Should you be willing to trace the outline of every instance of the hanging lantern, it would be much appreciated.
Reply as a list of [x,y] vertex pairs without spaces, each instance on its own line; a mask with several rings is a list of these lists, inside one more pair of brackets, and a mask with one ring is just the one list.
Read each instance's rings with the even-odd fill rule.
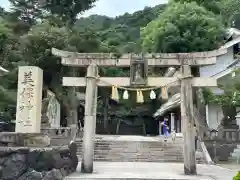
[[156,95],[154,91],[152,90],[150,93],[150,98],[151,100],[156,99]]
[[137,91],[137,96],[136,100],[137,98],[137,103],[143,103],[144,101],[144,99],[142,91],[138,90]]
[[129,97],[128,91],[126,89],[123,94],[123,99],[127,100]]
[[111,98],[114,100],[118,101],[119,100],[119,96],[117,87],[113,86],[112,87],[112,93]]

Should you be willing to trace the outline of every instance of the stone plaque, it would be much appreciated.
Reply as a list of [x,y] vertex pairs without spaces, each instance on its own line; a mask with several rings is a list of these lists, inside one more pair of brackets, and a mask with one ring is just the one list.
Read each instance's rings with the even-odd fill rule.
[[18,83],[17,104],[16,121],[15,132],[22,133],[40,133],[41,127],[41,112],[42,92],[43,76],[43,72],[40,68],[33,66],[21,66],[20,68],[19,66],[18,79]]
[[147,66],[147,61],[145,60],[143,55],[142,54],[138,56],[135,56],[137,55],[131,57],[130,74],[130,85],[134,85],[138,86],[138,85],[142,86],[146,86],[147,84],[147,75],[148,71]]

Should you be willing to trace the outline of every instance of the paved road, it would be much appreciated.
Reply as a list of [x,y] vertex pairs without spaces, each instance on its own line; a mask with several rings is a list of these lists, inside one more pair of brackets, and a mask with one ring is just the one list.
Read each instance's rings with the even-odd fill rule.
[[236,173],[236,171],[225,168],[219,166],[211,165],[197,165],[198,172],[198,176],[185,176],[183,172],[183,164],[169,163],[164,163],[128,162],[94,162],[94,174],[80,174],[80,165],[78,168],[78,172],[74,173],[65,179],[68,180],[79,180],[83,179],[88,180],[100,179],[104,180],[117,179],[145,179],[151,180],[149,179],[168,180],[231,180]]

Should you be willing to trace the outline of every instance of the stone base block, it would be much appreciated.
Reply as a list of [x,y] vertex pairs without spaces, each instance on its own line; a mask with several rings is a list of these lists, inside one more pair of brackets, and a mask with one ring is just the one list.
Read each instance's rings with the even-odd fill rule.
[[37,147],[46,147],[50,146],[51,140],[48,135],[41,133],[24,133],[6,132],[1,132],[0,135],[0,145],[5,146],[20,146]]
[[70,174],[75,171],[77,167],[78,161],[76,153],[76,143],[72,143],[68,146],[55,147],[41,148],[19,147],[0,147],[0,179],[3,180],[47,180],[57,180],[64,179],[64,177]]

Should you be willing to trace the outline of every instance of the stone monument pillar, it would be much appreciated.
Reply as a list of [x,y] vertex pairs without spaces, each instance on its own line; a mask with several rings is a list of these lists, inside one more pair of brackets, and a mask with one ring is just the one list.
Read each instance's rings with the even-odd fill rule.
[[19,66],[18,79],[18,83],[17,102],[16,123],[15,132],[22,133],[40,133],[41,129],[41,114],[42,94],[43,76],[43,72],[40,68],[33,66],[21,66],[20,68]]

